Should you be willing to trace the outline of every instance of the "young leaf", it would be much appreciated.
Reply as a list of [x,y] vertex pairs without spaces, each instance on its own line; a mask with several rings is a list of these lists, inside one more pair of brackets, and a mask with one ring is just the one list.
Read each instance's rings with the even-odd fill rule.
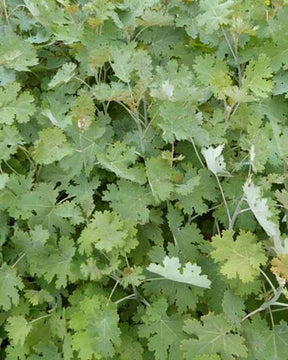
[[213,237],[212,245],[214,249],[211,254],[213,259],[221,264],[221,273],[229,279],[236,279],[238,275],[240,279],[245,283],[254,280],[259,274],[259,266],[265,264],[267,259],[266,258],[263,249],[261,248],[261,244],[256,242],[256,236],[249,232],[240,231],[240,233],[236,240],[233,239],[234,231],[224,230],[221,237],[218,235]]

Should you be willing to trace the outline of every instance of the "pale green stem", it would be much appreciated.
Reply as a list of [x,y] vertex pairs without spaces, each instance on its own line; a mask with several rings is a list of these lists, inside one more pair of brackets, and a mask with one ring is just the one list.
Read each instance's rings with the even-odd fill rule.
[[228,205],[224,194],[222,186],[218,177],[216,173],[215,176],[222,196],[223,201],[225,206],[228,219],[229,224],[231,224],[231,217]]

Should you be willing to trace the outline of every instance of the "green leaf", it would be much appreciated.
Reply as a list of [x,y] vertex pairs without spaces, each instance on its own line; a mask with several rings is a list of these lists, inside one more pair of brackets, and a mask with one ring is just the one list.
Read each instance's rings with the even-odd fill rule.
[[177,194],[177,199],[179,199],[179,207],[187,214],[193,214],[193,211],[200,215],[204,213],[208,210],[207,201],[216,201],[219,192],[215,177],[209,170],[205,169],[199,169],[198,174],[196,169],[192,168],[191,164],[184,168],[186,169],[185,178],[185,182],[198,177],[199,185],[193,187],[189,193],[183,195]]
[[144,324],[139,326],[139,336],[144,337],[149,339],[148,346],[149,350],[154,352],[156,360],[166,360],[167,358],[178,359],[183,358],[183,354],[180,348],[180,341],[185,338],[185,336],[182,330],[183,318],[177,314],[170,316],[167,315],[168,304],[164,298],[159,298],[152,306],[147,308],[145,315],[142,318]]
[[240,231],[240,233],[236,240],[233,239],[234,231],[228,230],[224,230],[221,236],[214,236],[213,239],[212,245],[214,249],[211,254],[213,259],[221,264],[221,273],[231,279],[236,279],[238,275],[241,281],[246,282],[253,281],[259,274],[259,266],[266,263],[266,257],[260,243],[256,243],[256,236],[249,232]]
[[257,315],[253,317],[252,322],[245,322],[243,329],[244,335],[246,339],[249,351],[249,359],[260,360],[264,358],[268,360],[281,359],[285,359],[286,355],[285,350],[285,345],[283,348],[283,344],[286,344],[288,340],[288,327],[286,322],[282,321],[272,329],[270,329],[266,321],[263,319],[261,319]]
[[128,83],[130,80],[131,72],[133,71],[134,67],[134,63],[133,58],[135,50],[135,43],[132,42],[127,45],[120,48],[120,47],[111,51],[112,60],[112,64],[111,64],[116,76],[121,80]]
[[127,146],[125,143],[117,142],[112,144],[105,149],[106,152],[98,153],[97,157],[99,164],[109,171],[114,172],[118,176],[127,180],[130,180],[141,184],[145,181],[145,177],[143,168],[139,166],[132,166],[136,161],[138,156],[134,147]]
[[5,41],[2,41],[0,45],[0,65],[3,65],[8,68],[13,69],[17,71],[29,71],[29,67],[36,65],[38,62],[37,53],[35,48],[25,40],[22,37],[18,36],[14,33],[9,33],[4,35],[1,30],[1,37],[5,36]]
[[7,265],[7,263],[3,263],[0,269],[0,287],[1,291],[0,298],[0,305],[3,309],[5,311],[9,310],[13,305],[17,305],[19,302],[19,290],[21,290],[25,287],[20,277],[18,277],[15,269]]
[[49,128],[42,130],[39,134],[39,139],[36,145],[35,149],[35,153],[34,157],[36,162],[40,164],[49,164],[55,161],[59,161],[60,160],[67,155],[72,153],[72,150],[70,146],[67,142],[66,138],[63,132],[59,128],[53,127],[55,128]]
[[52,302],[54,298],[45,290],[41,289],[40,291],[34,290],[26,290],[25,292],[25,296],[28,300],[33,306],[36,306],[43,303],[48,302]]
[[232,13],[232,7],[234,3],[234,0],[229,0],[225,1],[221,0],[200,0],[200,8],[202,12],[201,14],[197,16],[197,20],[199,25],[204,27],[206,32],[209,34],[213,33],[213,31],[218,30],[221,25],[228,23],[230,14]]
[[0,190],[4,189],[5,186],[9,179],[9,176],[6,174],[0,174]]
[[209,355],[213,355],[220,354],[223,360],[233,360],[234,356],[246,358],[247,356],[247,349],[244,343],[244,338],[240,335],[236,333],[232,333],[232,328],[227,321],[224,314],[214,315],[212,312],[207,315],[201,317],[201,322],[192,319],[187,320],[184,326],[184,331],[195,338],[191,338],[188,340],[183,340],[182,345],[184,352],[185,359],[193,359],[198,355],[202,354]]
[[67,83],[73,78],[75,74],[76,64],[75,64],[71,62],[70,63],[66,63],[58,70],[56,74],[49,83],[48,85],[49,89],[55,88],[56,87],[62,84],[66,84]]
[[157,202],[164,201],[168,199],[174,188],[174,184],[172,183],[173,171],[169,165],[168,161],[167,161],[159,157],[157,158],[151,158],[146,161],[146,169],[149,185],[151,190],[154,197]]
[[58,190],[54,190],[53,184],[39,183],[32,191],[22,195],[19,202],[22,209],[21,216],[26,219],[28,219],[32,227],[36,225],[41,225],[51,233],[55,233],[57,229],[60,229],[61,234],[65,236],[74,231],[73,224],[79,224],[82,220],[79,207],[72,201],[66,201],[61,203],[57,203]]
[[16,126],[12,125],[13,126],[3,126],[0,130],[0,146],[1,156],[2,160],[6,161],[9,160],[10,156],[15,154],[19,145],[23,144],[23,138],[20,133]]
[[75,332],[72,338],[72,348],[77,351],[81,360],[92,360],[95,355],[97,359],[106,358],[113,356],[115,352],[114,346],[120,346],[120,329],[117,327],[119,319],[115,306],[113,305],[106,306],[105,299],[95,295],[92,297],[87,297],[78,302],[76,306],[71,308],[71,315],[70,326]]
[[143,358],[143,348],[139,341],[137,339],[137,334],[127,323],[127,326],[123,327],[121,327],[121,344],[119,348],[116,350],[118,350],[118,354],[119,360],[133,359],[134,360],[142,360]]
[[[208,140],[209,136],[201,127],[202,121],[201,113],[196,113],[195,107],[193,106],[182,103],[175,103],[166,101],[162,103],[159,109],[159,115],[157,118],[157,126],[159,126],[163,132],[162,136],[165,141],[171,143],[176,140],[189,140],[195,137],[195,138],[205,136]],[[169,91],[168,87],[165,91]]]
[[4,89],[0,89],[0,123],[11,125],[15,120],[20,123],[24,123],[29,121],[30,117],[34,114],[36,109],[34,104],[34,99],[32,95],[28,91],[20,92],[20,87],[19,83],[14,82],[7,85]]
[[141,186],[139,184],[130,182],[122,179],[116,185],[114,184],[108,185],[107,189],[104,193],[103,199],[109,202],[113,210],[119,213],[124,220],[129,218],[138,223],[143,224],[149,221],[149,210],[148,206],[154,203],[153,197],[149,188]]
[[102,212],[95,212],[92,220],[88,226],[83,230],[79,239],[79,250],[81,254],[85,253],[91,256],[93,248],[98,249],[102,251],[110,251],[115,248],[123,248],[127,239],[129,235],[129,229],[128,227],[118,214],[113,212],[106,211]]
[[8,318],[5,328],[9,335],[9,337],[13,345],[18,345],[23,346],[26,338],[29,333],[31,329],[31,324],[27,322],[27,320],[22,316],[13,316]]
[[271,80],[272,75],[272,71],[270,67],[270,58],[261,53],[256,61],[251,61],[247,67],[244,74],[243,83],[243,88],[252,91],[257,97],[264,98],[268,97],[269,93],[273,90],[273,80]]
[[76,251],[73,240],[66,237],[62,237],[59,241],[58,247],[48,247],[48,256],[43,258],[43,264],[41,268],[41,272],[48,283],[50,283],[55,276],[57,278],[56,283],[56,288],[66,287],[67,283],[67,279],[71,274],[71,266],[73,257]]
[[228,320],[232,326],[232,327],[236,326],[234,327],[240,328],[241,326],[241,320],[245,315],[244,309],[245,309],[244,301],[240,297],[235,295],[231,290],[226,290],[224,294],[222,304],[223,310]]

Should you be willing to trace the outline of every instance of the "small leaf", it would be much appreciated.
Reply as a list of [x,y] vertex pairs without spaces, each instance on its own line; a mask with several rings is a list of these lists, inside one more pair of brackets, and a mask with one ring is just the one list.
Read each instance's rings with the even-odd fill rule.
[[224,144],[216,147],[217,148],[210,147],[206,149],[202,149],[201,151],[203,155],[204,156],[209,170],[215,175],[229,175],[229,172],[226,171],[226,164],[224,158],[222,154],[222,151],[224,147]]
[[285,279],[287,282],[288,280],[288,255],[286,254],[280,254],[278,255],[272,259],[271,266],[272,264],[271,270],[278,276]]

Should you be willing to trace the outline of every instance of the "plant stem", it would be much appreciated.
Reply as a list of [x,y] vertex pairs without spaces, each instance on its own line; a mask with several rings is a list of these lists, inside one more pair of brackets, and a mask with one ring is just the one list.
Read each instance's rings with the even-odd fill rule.
[[111,299],[119,283],[119,281],[118,279],[115,283],[115,284],[111,292],[110,293],[109,297],[107,301],[106,306],[108,306]]
[[242,204],[245,199],[244,194],[239,201],[234,212],[230,222],[229,223],[229,230],[233,230],[234,225],[238,215],[239,215],[241,207]]
[[238,76],[239,80],[238,79],[239,89],[242,85],[242,73],[240,65],[239,60],[231,45],[226,33],[224,29],[221,26],[221,29],[227,44],[236,63],[237,68],[238,72]]
[[228,219],[229,225],[229,229],[230,227],[231,221],[231,217],[228,205],[224,194],[223,189],[218,176],[219,175],[215,174],[216,179],[222,196],[223,201],[225,206]]
[[16,261],[11,267],[12,269],[15,268],[16,265],[23,259],[26,254],[24,252]]
[[273,284],[269,278],[264,271],[260,268],[259,269],[261,273],[265,278],[269,284],[273,291],[273,292],[275,296],[277,292]]
[[31,321],[30,320],[30,324],[31,324],[38,321],[51,316],[53,314],[47,314],[45,315],[44,315]]
[[117,305],[118,304],[125,300],[136,298],[135,294],[133,294],[135,293],[131,294],[116,301],[113,303]]
[[200,155],[197,149],[194,141],[192,137],[190,139],[191,142],[197,157],[202,167],[205,168],[205,166],[202,160],[201,159]]

